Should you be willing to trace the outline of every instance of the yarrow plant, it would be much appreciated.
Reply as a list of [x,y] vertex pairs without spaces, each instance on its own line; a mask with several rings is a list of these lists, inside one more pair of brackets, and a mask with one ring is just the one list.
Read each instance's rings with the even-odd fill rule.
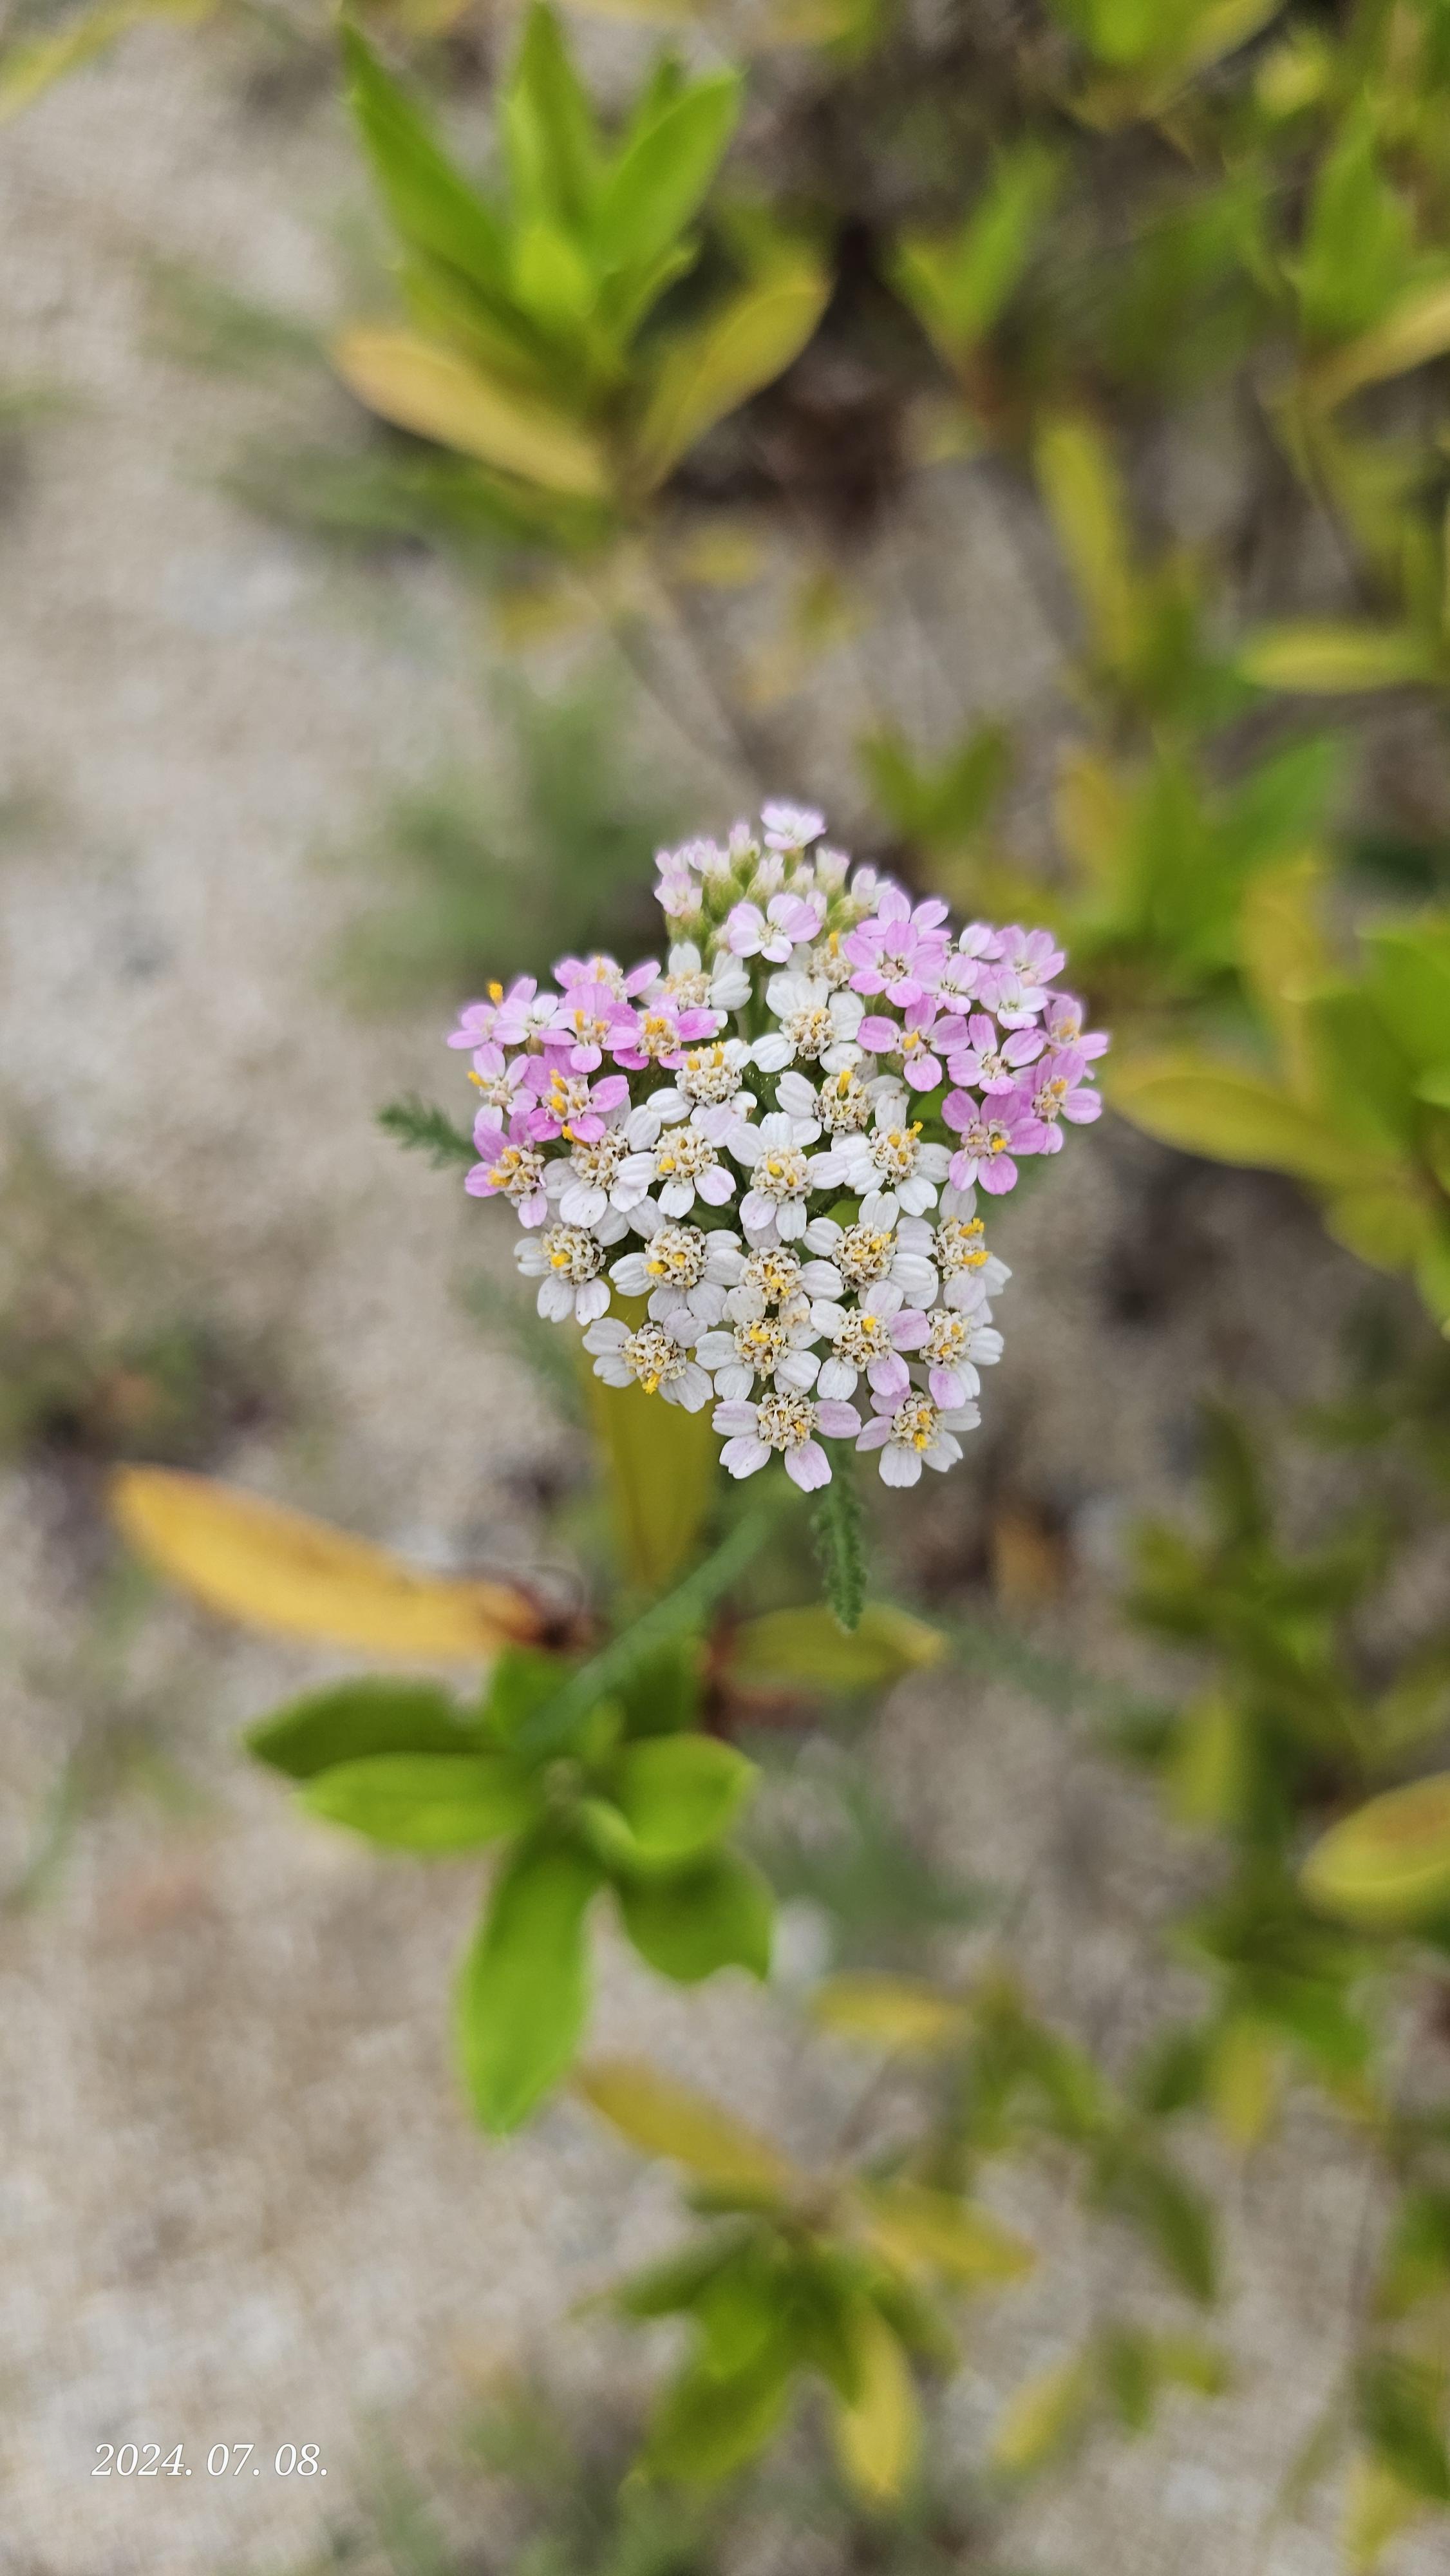
[[779,1454],[792,1481],[808,1493],[831,1483],[833,1448],[877,1453],[883,1482],[905,1488],[961,1459],[960,1434],[979,1423],[980,1371],[1002,1355],[991,1303],[1011,1274],[988,1246],[976,1199],[1012,1189],[1023,1158],[1058,1152],[1064,1129],[1099,1116],[1092,1066],[1109,1043],[1054,980],[1066,962],[1046,931],[972,924],[954,934],[944,900],[921,901],[826,844],[821,814],[776,802],[754,824],[659,855],[656,893],[671,936],[666,958],[624,969],[610,956],[560,959],[548,985],[528,976],[467,1006],[448,1044],[470,1053],[479,1103],[468,1191],[510,1201],[524,1234],[516,1255],[544,1317],[579,1324],[599,1378],[696,1412],[710,1403],[726,1470],[747,1478]]

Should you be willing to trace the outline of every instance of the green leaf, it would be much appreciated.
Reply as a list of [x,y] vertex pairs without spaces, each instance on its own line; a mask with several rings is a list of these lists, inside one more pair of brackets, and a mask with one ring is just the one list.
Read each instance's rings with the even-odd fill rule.
[[503,99],[503,129],[516,208],[526,223],[539,217],[569,227],[584,228],[592,214],[598,183],[598,149],[591,107],[576,74],[560,25],[550,9],[536,0],[526,19],[519,53]]
[[950,363],[959,364],[972,353],[999,318],[1028,263],[1038,231],[1056,189],[1059,164],[1055,155],[1031,141],[1002,152],[984,193],[955,234],[947,237],[911,236],[900,242],[891,279]]
[[1396,2215],[1384,2253],[1377,2303],[1381,2315],[1398,2318],[1424,2299],[1443,2296],[1450,2287],[1450,2191],[1442,2187],[1420,2187],[1407,2192]]
[[941,2191],[904,2181],[863,2186],[861,2195],[876,2249],[907,2273],[934,2272],[963,2287],[976,2288],[992,2282],[1018,2278],[1033,2268],[1036,2258],[1032,2247],[986,2210]]
[[743,1623],[733,1634],[731,1677],[741,1684],[765,1687],[803,1687],[824,1693],[887,1689],[911,1671],[929,1668],[947,1656],[949,1642],[943,1633],[908,1613],[880,1603],[867,1604],[855,1629],[844,1633],[832,1611],[821,1603],[768,1613]]
[[300,1801],[315,1816],[349,1827],[375,1841],[401,1849],[439,1853],[468,1849],[522,1830],[538,1813],[542,1793],[535,1779],[503,1754],[455,1755],[413,1752],[380,1754],[343,1763],[312,1780]]
[[1383,2353],[1369,2356],[1358,2372],[1356,2396],[1359,2421],[1379,2457],[1408,2490],[1436,2504],[1450,2503],[1450,2459],[1441,2425],[1445,2396],[1444,2374],[1440,2369],[1399,2354]]
[[1447,1771],[1384,1793],[1331,1828],[1314,1846],[1303,1866],[1300,1883],[1312,1903],[1333,1917],[1374,1928],[1409,1927],[1443,1912],[1450,1899],[1450,1775]]
[[849,1634],[859,1628],[865,1604],[867,1584],[862,1507],[853,1475],[854,1461],[844,1455],[818,1500],[812,1519],[812,1541],[820,1567],[825,1598],[837,1628]]
[[341,38],[348,77],[349,100],[382,197],[401,237],[414,249],[464,273],[495,299],[506,292],[508,268],[506,234],[498,216],[465,182],[440,147],[425,117],[384,70],[355,26],[344,21]]
[[574,2086],[631,2144],[645,2153],[676,2160],[717,2188],[779,2199],[800,2181],[790,2163],[770,2144],[701,2093],[673,2081],[642,2060],[596,2060],[579,2071]]
[[461,1755],[476,1750],[476,1738],[460,1719],[456,1704],[437,1684],[365,1678],[344,1682],[296,1701],[248,1730],[244,1740],[253,1757],[295,1780],[307,1780],[338,1765],[384,1754]]
[[567,1747],[598,1702],[625,1688],[665,1647],[698,1631],[710,1609],[732,1586],[759,1550],[774,1520],[776,1504],[768,1502],[738,1524],[699,1568],[607,1643],[595,1656],[575,1670],[552,1697],[533,1709],[519,1726],[518,1747],[537,1760]]
[[649,269],[668,252],[696,214],[712,182],[741,111],[741,75],[728,70],[703,79],[676,97],[653,122],[631,138],[602,188],[591,230],[591,248],[603,269]]
[[440,1171],[459,1164],[472,1165],[479,1157],[471,1135],[456,1125],[443,1109],[413,1093],[385,1105],[377,1114],[377,1125],[406,1149],[425,1152],[433,1168]]
[[592,438],[565,414],[496,378],[441,344],[400,329],[356,328],[342,334],[331,347],[336,370],[361,402],[389,422],[555,493],[598,499],[608,497],[610,484],[606,465]]
[[636,1739],[672,1733],[692,1727],[700,1713],[702,1641],[696,1638],[680,1639],[637,1669],[617,1690],[625,1718],[625,1734]]
[[1357,101],[1319,168],[1309,206],[1301,257],[1292,270],[1306,327],[1315,336],[1340,338],[1378,319],[1403,279],[1413,255],[1413,226],[1408,207],[1381,167],[1378,111],[1367,101]]
[[489,1738],[507,1749],[512,1747],[527,1716],[556,1694],[571,1668],[561,1657],[536,1648],[510,1648],[500,1655],[490,1674],[482,1708],[482,1724]]
[[712,2484],[730,2474],[763,2449],[779,2430],[789,2397],[791,2365],[789,2351],[779,2342],[746,2369],[726,2378],[703,2365],[686,2370],[667,2389],[651,2420],[643,2458],[656,2476],[692,2484]]
[[1218,2277],[1216,2238],[1212,2212],[1203,2197],[1165,2160],[1143,2147],[1113,2140],[1100,2160],[1095,2189],[1103,2204],[1138,2228],[1172,2278],[1192,2297],[1206,2305],[1216,2296]]
[[1333,1119],[1306,1106],[1259,1077],[1226,1064],[1186,1053],[1133,1058],[1118,1066],[1104,1086],[1113,1106],[1144,1131],[1185,1151],[1230,1164],[1281,1170],[1324,1187],[1347,1186],[1383,1176],[1363,1148],[1346,1139]]
[[695,1983],[727,1966],[738,1965],[763,1980],[769,1974],[773,1915],[771,1892],[760,1874],[735,1853],[722,1850],[682,1872],[636,1879],[616,1877],[615,1891],[625,1931],[639,1954],[659,1973],[681,1983]]
[[669,1734],[626,1745],[611,1770],[610,1795],[629,1826],[640,1853],[650,1861],[671,1862],[693,1857],[724,1834],[759,1785],[757,1767],[733,1747],[714,1738],[696,1734]]
[[971,2025],[968,2009],[961,2001],[917,1980],[869,1972],[836,1976],[824,1982],[810,1999],[813,2016],[824,2028],[878,2047],[936,2052],[961,2046]]
[[598,1868],[577,1849],[534,1841],[511,1855],[498,1876],[483,1923],[462,1967],[456,1998],[457,2043],[465,2085],[481,2124],[498,2135],[516,2128],[565,2073],[577,2048],[588,2010],[587,1910],[599,1883]]
[[1088,2359],[1079,2355],[1035,2373],[1019,2385],[1000,2416],[992,2440],[990,2456],[995,2465],[1013,2475],[1027,2475],[1069,2447],[1085,2429],[1094,2409],[1093,2377]]
[[812,253],[799,248],[779,255],[766,274],[732,297],[703,323],[668,342],[632,440],[633,473],[644,490],[654,490],[709,428],[784,371],[809,341],[832,293],[831,274]]
[[1243,644],[1235,660],[1240,676],[1260,687],[1303,694],[1335,694],[1379,690],[1431,679],[1436,671],[1433,648],[1414,629],[1323,621],[1299,621],[1262,629]]
[[1440,277],[1405,290],[1375,326],[1329,356],[1310,375],[1308,389],[1311,400],[1327,410],[1365,386],[1406,373],[1444,355],[1450,348],[1450,278]]
[[728,2235],[717,2232],[701,2242],[689,2244],[628,2278],[613,2294],[613,2302],[624,2314],[645,2319],[691,2310],[703,2290],[738,2256],[743,2242],[738,2225]]
[[1132,646],[1137,588],[1132,566],[1126,499],[1114,457],[1104,437],[1087,416],[1063,413],[1045,420],[1037,439],[1035,461],[1044,496],[1099,653],[1109,660],[1120,660]]

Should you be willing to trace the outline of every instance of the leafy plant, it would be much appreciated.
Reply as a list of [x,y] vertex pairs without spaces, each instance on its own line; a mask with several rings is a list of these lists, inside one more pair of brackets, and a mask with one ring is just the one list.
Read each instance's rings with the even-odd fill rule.
[[1321,1197],[1331,1232],[1376,1268],[1411,1273],[1432,1316],[1450,1330],[1450,916],[1435,912],[1361,932],[1357,974],[1339,972],[1318,924],[1319,871],[1302,863],[1265,880],[1243,923],[1241,956],[1275,1054],[1269,1071],[1186,1049],[1132,1058],[1117,1067],[1110,1092],[1121,1113],[1163,1140],[1223,1161],[1287,1172]]
[[399,276],[413,327],[354,326],[336,341],[334,359],[347,384],[383,419],[474,460],[480,493],[496,502],[503,523],[572,549],[596,547],[627,523],[713,423],[782,371],[809,338],[824,308],[829,280],[809,244],[761,215],[735,227],[739,284],[672,322],[666,300],[700,258],[697,220],[738,117],[740,82],[732,71],[688,81],[672,57],[661,57],[614,142],[602,136],[555,17],[539,4],[532,8],[498,118],[508,194],[491,198],[467,181],[354,27],[345,32],[354,114],[400,250]]

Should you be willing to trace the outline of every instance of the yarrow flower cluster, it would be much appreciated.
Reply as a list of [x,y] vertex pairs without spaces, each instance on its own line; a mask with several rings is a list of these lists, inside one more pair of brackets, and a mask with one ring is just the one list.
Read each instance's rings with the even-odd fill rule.
[[960,1433],[979,1423],[980,1372],[1003,1352],[992,1304],[1011,1274],[988,1246],[976,1199],[1012,1190],[1023,1158],[1058,1152],[1064,1128],[1100,1115],[1092,1068],[1109,1040],[1084,1030],[1082,1006],[1054,983],[1066,960],[1046,931],[974,923],[954,934],[944,900],[920,901],[825,844],[821,814],[776,802],[754,824],[659,855],[656,893],[670,933],[666,958],[624,969],[609,955],[560,959],[548,985],[526,977],[467,1006],[448,1044],[469,1053],[478,1102],[469,1192],[511,1201],[523,1232],[516,1256],[546,1318],[579,1324],[598,1376],[695,1411],[711,1403],[727,1470],[748,1477],[779,1453],[793,1482],[809,1492],[831,1481],[830,1443],[876,1453],[884,1482],[905,1487],[961,1458]]

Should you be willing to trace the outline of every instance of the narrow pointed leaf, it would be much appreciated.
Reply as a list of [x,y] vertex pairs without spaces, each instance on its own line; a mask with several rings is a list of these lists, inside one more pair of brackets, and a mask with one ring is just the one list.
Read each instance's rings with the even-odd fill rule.
[[574,2086],[630,2143],[648,2154],[671,2158],[720,2188],[780,2195],[788,2192],[799,2177],[778,2150],[705,2096],[662,2075],[642,2060],[596,2060],[579,2071]]
[[333,362],[344,381],[366,406],[391,423],[548,490],[583,498],[607,498],[610,483],[602,456],[590,436],[567,417],[481,371],[440,344],[402,330],[359,328],[343,333],[332,345]]
[[738,72],[721,72],[695,84],[676,99],[626,147],[601,191],[591,230],[591,248],[605,269],[650,267],[665,254],[694,217],[714,177],[739,115],[742,83]]
[[635,475],[646,490],[656,487],[709,428],[784,371],[810,339],[830,297],[830,274],[812,255],[802,252],[735,296],[701,326],[676,338],[668,347],[632,441]]
[[899,2339],[875,2306],[864,2301],[851,2313],[848,2329],[857,2382],[853,2400],[837,2405],[834,2427],[843,2470],[854,2489],[874,2505],[893,2502],[902,2495],[916,2461],[920,2440],[920,2412],[908,2359]]

